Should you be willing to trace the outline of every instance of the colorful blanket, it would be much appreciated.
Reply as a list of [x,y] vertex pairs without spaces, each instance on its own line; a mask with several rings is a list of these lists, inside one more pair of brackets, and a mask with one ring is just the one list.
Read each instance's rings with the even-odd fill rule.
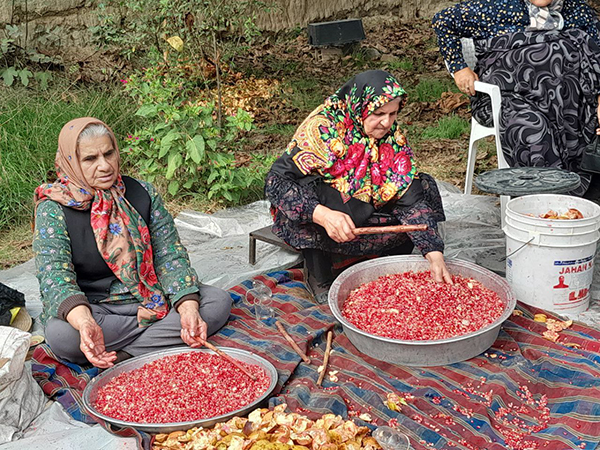
[[[255,352],[272,362],[278,370],[279,382],[270,406],[286,402],[290,409],[314,418],[326,412],[333,412],[371,427],[386,424],[396,427],[408,436],[414,449],[535,449],[556,450],[584,448],[590,450],[598,447],[600,412],[600,331],[577,323],[560,332],[557,343],[545,339],[546,324],[532,320],[534,315],[543,312],[523,305],[504,325],[494,346],[483,354],[466,362],[431,368],[402,367],[372,359],[360,353],[348,340],[326,305],[315,305],[303,282],[301,270],[277,272],[257,277],[272,289],[276,316],[294,339],[312,357],[311,365],[304,363],[278,331],[272,319],[258,322],[254,317],[253,308],[245,299],[245,294],[252,286],[251,279],[229,290],[235,303],[229,324],[209,340],[217,345],[241,348]],[[56,363],[40,358],[40,349],[35,355],[34,375],[48,393],[83,389],[82,374],[72,374],[77,382],[64,374],[48,377],[46,369]],[[325,334],[332,328],[334,332],[333,350],[327,371],[339,371],[333,377],[326,376],[322,388],[316,385],[325,347]],[[70,393],[71,413],[75,412],[79,395]]]

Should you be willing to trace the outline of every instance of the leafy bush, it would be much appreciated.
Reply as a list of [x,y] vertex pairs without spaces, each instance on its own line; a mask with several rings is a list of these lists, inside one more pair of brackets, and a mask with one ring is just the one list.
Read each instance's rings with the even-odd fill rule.
[[127,160],[132,163],[143,178],[153,182],[158,178],[167,180],[167,192],[173,196],[186,193],[205,195],[210,199],[224,199],[229,202],[239,203],[263,184],[264,173],[237,166],[233,150],[240,133],[252,129],[252,117],[240,108],[236,114],[226,117],[221,128],[216,124],[214,103],[188,99],[183,80],[161,72],[158,67],[135,75],[124,81],[126,90],[140,105],[135,115],[145,118],[144,125],[126,138],[127,144],[123,150],[128,153]]

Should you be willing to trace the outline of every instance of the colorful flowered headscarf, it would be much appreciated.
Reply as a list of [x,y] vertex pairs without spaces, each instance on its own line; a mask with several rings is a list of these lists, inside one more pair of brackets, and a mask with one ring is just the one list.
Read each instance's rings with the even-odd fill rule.
[[382,106],[395,99],[400,98],[400,110],[406,102],[406,93],[395,78],[388,72],[377,70],[360,73],[349,81],[321,105],[301,124],[287,148],[287,152],[291,154],[298,148],[293,155],[293,162],[303,174],[318,173],[328,183],[342,194],[342,198],[346,201],[353,197],[364,202],[371,202],[377,207],[386,203],[397,195],[402,195],[410,185],[417,171],[413,157],[413,153],[405,137],[394,123],[389,133],[381,139],[372,138],[366,135],[363,124],[366,117]]
[[55,163],[58,180],[54,183],[41,185],[35,190],[34,199],[36,205],[45,200],[52,200],[62,205],[79,210],[91,210],[91,224],[99,252],[117,278],[123,282],[134,296],[143,304],[138,307],[138,323],[142,327],[163,318],[168,313],[168,304],[158,282],[153,263],[153,253],[149,229],[141,215],[125,198],[125,187],[120,174],[115,184],[108,190],[91,189],[83,174],[78,155],[77,142],[80,134],[88,125],[99,124],[106,126],[118,157],[118,147],[114,134],[111,129],[98,119],[86,117],[72,120],[65,125],[60,132]]

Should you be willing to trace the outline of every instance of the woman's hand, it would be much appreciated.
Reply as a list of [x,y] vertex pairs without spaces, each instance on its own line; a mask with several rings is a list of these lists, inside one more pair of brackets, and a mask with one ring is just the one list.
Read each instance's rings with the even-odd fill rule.
[[451,275],[448,270],[445,263],[444,258],[442,253],[438,251],[428,252],[425,257],[429,261],[431,274],[435,282],[441,283],[444,282],[449,284],[453,284]]
[[479,80],[478,76],[474,71],[467,67],[466,68],[459,70],[454,73],[454,80],[459,90],[466,94],[470,96],[475,96],[475,89],[474,82]]
[[117,357],[115,351],[109,352],[106,351],[102,329],[94,319],[89,308],[84,305],[79,305],[71,310],[67,316],[67,320],[73,327],[79,331],[80,337],[80,348],[84,355],[90,363],[99,368],[108,368],[113,366]]
[[318,205],[313,212],[313,222],[324,227],[330,238],[339,243],[351,241],[356,237],[353,232],[356,227],[355,226],[350,216],[344,213],[330,209],[322,205]]
[[207,325],[202,319],[199,313],[199,306],[197,300],[186,300],[178,306],[177,311],[180,315],[181,325],[181,338],[186,344],[193,348],[199,348],[205,344],[207,336]]

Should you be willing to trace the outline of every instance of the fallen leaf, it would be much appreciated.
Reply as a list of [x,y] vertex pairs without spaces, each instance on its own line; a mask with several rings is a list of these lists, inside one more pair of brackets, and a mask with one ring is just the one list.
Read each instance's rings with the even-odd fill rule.
[[443,93],[441,97],[436,103],[436,107],[440,109],[444,114],[450,113],[461,107],[469,104],[470,100],[461,93],[456,93],[448,91]]
[[181,52],[183,48],[184,44],[183,40],[178,36],[172,36],[166,40],[172,48],[174,48],[176,51]]

